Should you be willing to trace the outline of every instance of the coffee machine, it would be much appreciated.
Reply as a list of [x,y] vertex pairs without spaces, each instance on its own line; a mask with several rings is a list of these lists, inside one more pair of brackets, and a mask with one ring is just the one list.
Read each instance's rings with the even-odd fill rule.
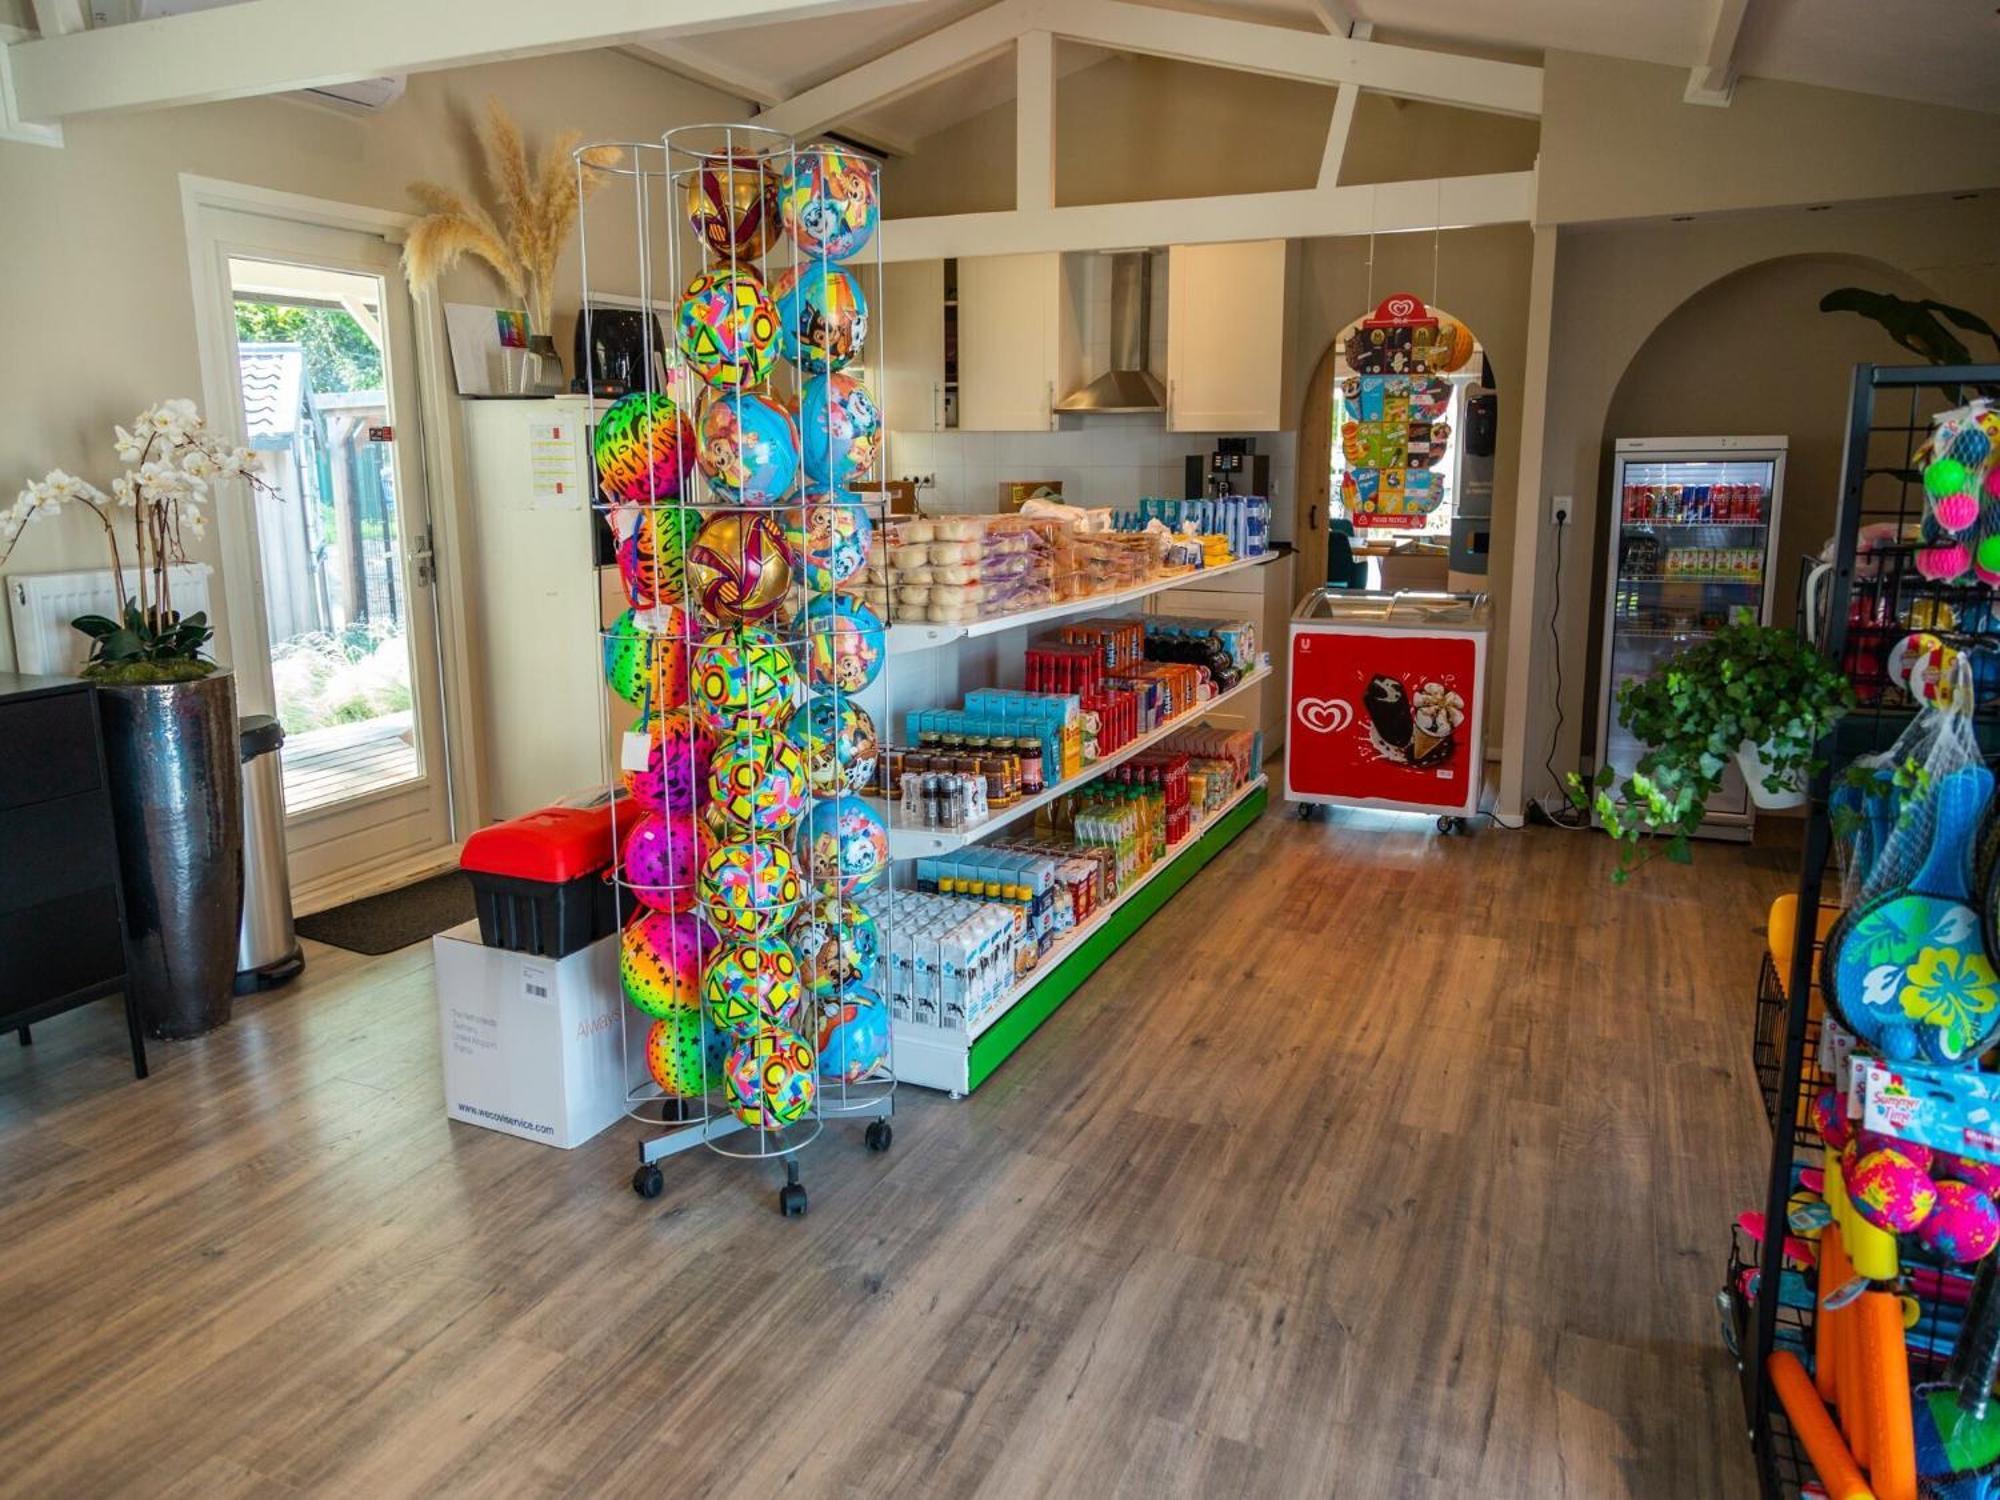
[[1216,449],[1208,455],[1192,454],[1185,457],[1184,498],[1217,498],[1231,494],[1270,498],[1270,456],[1256,452],[1254,437],[1218,437]]

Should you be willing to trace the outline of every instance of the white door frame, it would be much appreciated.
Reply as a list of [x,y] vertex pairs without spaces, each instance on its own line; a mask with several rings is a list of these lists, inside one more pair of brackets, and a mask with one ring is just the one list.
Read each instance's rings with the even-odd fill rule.
[[[478,731],[470,654],[470,598],[461,560],[469,555],[469,513],[461,482],[462,468],[448,345],[441,304],[433,292],[414,298],[413,323],[421,432],[415,450],[426,483],[432,526],[440,690],[444,705],[447,786],[451,825],[460,840],[480,825],[484,800],[472,738]],[[377,235],[390,244],[401,244],[414,218],[407,214],[182,173],[180,184],[205,410],[215,424],[241,441],[234,327],[225,321],[223,271],[202,230],[203,209],[220,209],[318,227]],[[256,579],[255,516],[243,485],[219,497],[218,536],[226,600],[230,579]],[[383,867],[358,869],[325,891],[295,891],[295,905],[307,906],[366,893],[368,887],[394,885],[416,868],[445,865],[459,846],[454,842],[416,857],[401,856]],[[231,607],[228,612],[228,649],[231,662],[260,660],[261,613]],[[268,696],[269,682],[259,682],[257,692]]]

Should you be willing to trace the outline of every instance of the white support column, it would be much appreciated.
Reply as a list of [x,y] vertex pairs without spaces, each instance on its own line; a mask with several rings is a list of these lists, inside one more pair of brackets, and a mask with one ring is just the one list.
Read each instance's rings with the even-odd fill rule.
[[1055,207],[1054,172],[1055,114],[1054,37],[1049,31],[1036,30],[1022,34],[1016,48],[1017,89],[1016,110],[1017,169],[1016,208],[1021,211],[1047,210]]
[[1702,60],[1693,67],[1684,95],[1685,102],[1725,108],[1732,102],[1735,80],[1735,56],[1752,0],[1716,0],[1716,10],[1711,22],[1709,38]]
[[[1316,185],[1322,192],[1336,187],[1361,90],[1357,84],[1343,83],[1338,89]],[[1353,22],[1351,35],[1358,40],[1370,40],[1374,26],[1367,22]]]
[[48,37],[71,34],[86,29],[81,0],[32,0],[37,29],[41,36]]
[[65,143],[60,125],[40,124],[24,120],[20,113],[12,74],[10,44],[34,35],[24,29],[0,22],[0,143],[32,144],[60,148]]

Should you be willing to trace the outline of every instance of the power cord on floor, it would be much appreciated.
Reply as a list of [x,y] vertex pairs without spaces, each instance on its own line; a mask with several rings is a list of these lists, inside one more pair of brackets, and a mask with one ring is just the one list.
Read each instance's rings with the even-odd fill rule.
[[[1545,771],[1560,795],[1564,786],[1563,778],[1554,770],[1553,761],[1565,722],[1563,705],[1564,687],[1562,665],[1562,644],[1558,628],[1561,606],[1561,575],[1568,518],[1567,510],[1558,509],[1554,514],[1557,537],[1553,574],[1553,599],[1549,622],[1555,677],[1555,699],[1556,717],[1544,762]],[[1524,822],[1543,822],[1549,826],[1576,831],[1588,826],[1588,816],[1564,800],[1560,810],[1552,811],[1543,799],[1530,800]]]

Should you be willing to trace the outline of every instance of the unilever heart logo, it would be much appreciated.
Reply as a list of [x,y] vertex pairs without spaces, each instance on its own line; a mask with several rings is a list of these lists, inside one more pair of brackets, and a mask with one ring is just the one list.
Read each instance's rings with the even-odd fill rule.
[[1306,698],[1299,701],[1296,708],[1296,716],[1305,726],[1317,733],[1337,733],[1344,729],[1353,721],[1354,711],[1351,704],[1338,698]]

